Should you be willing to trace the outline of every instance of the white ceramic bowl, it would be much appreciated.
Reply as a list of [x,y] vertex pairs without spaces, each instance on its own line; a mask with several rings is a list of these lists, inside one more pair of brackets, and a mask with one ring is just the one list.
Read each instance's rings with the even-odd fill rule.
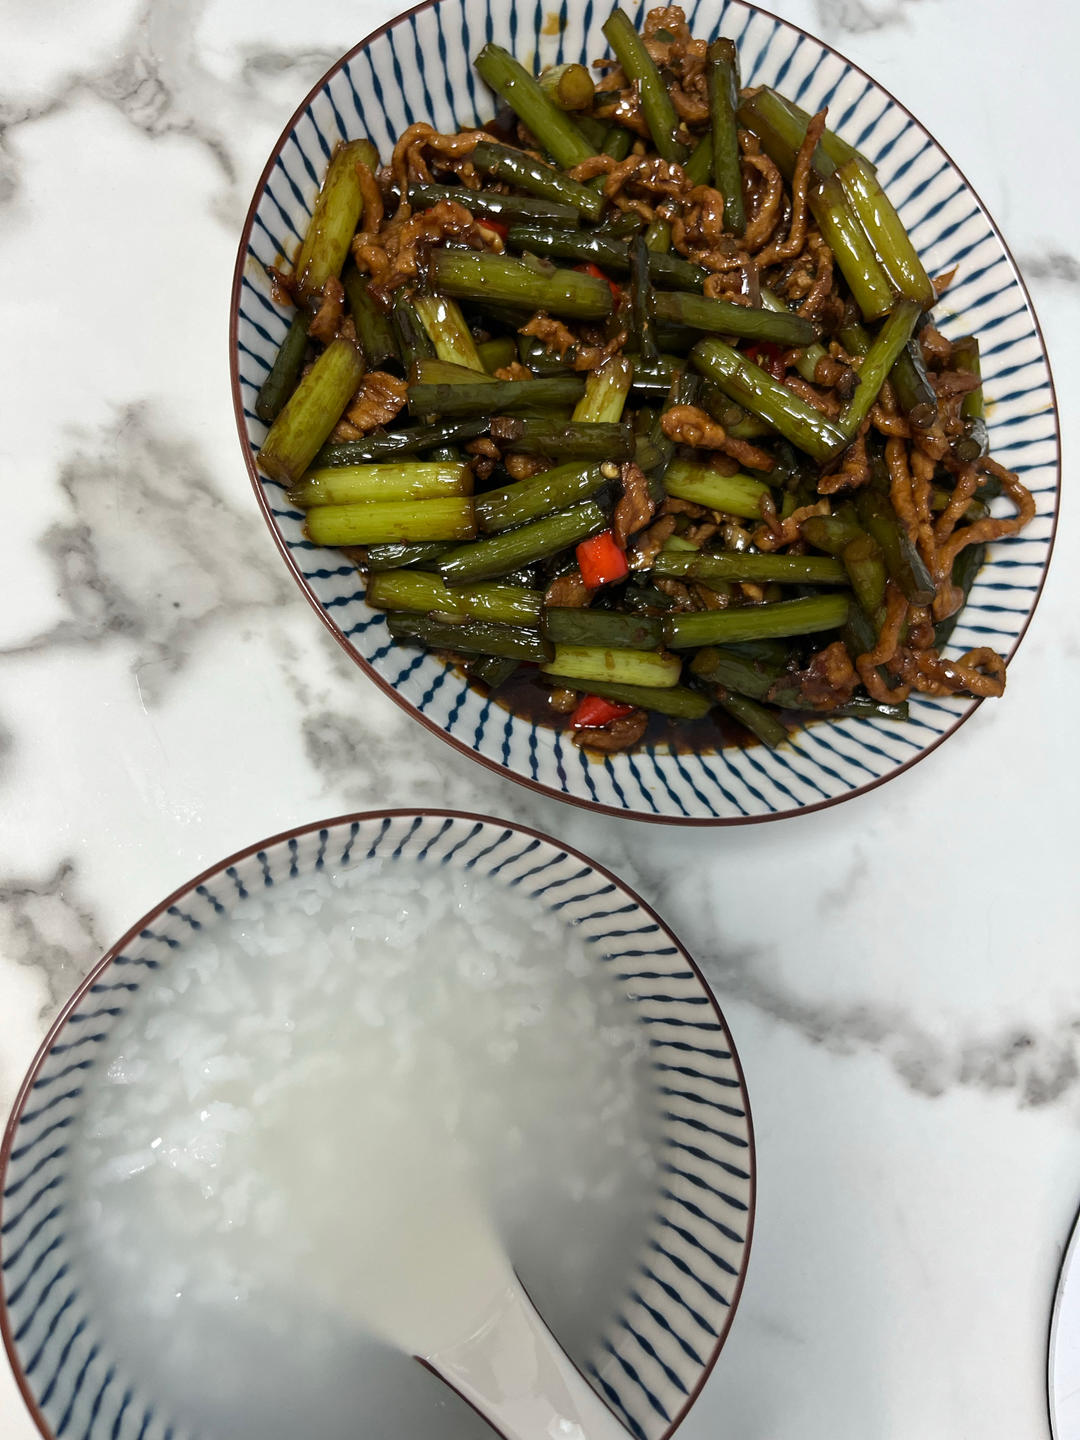
[[[462,751],[532,788],[600,811],[676,823],[733,824],[773,819],[847,800],[889,779],[935,749],[979,708],[977,699],[912,697],[906,724],[854,719],[810,725],[774,753],[760,747],[688,755],[653,747],[636,753],[589,758],[559,732],[511,715],[434,656],[396,645],[381,614],[366,607],[359,575],[336,551],[316,549],[302,534],[303,515],[288,505],[281,486],[259,475],[252,460],[266,431],[252,405],[290,320],[273,302],[264,266],[295,252],[331,150],[339,138],[371,137],[385,159],[404,127],[422,119],[445,131],[473,124],[491,107],[470,61],[486,40],[498,41],[526,61],[588,60],[609,52],[600,28],[610,7],[589,1],[562,6],[558,33],[545,33],[549,9],[477,0],[431,0],[380,28],[334,65],[289,120],[256,188],[240,245],[232,299],[232,360],[235,413],[255,494],[284,558],[314,608],[351,657],[406,710]],[[1037,518],[1022,534],[993,545],[946,652],[952,656],[985,644],[1011,657],[1028,625],[1043,582],[1054,535],[1059,451],[1052,382],[1039,328],[1022,280],[994,223],[955,164],[900,102],[830,47],[744,0],[699,0],[685,9],[697,36],[728,35],[738,44],[744,84],[769,83],[812,111],[828,105],[830,125],[869,156],[932,275],[960,267],[940,312],[945,334],[980,336],[992,453],[1021,476],[1036,496]]]
[[273,904],[295,878],[319,870],[362,869],[397,857],[489,876],[556,914],[577,933],[606,977],[634,1000],[636,1017],[646,1029],[663,1124],[657,1143],[661,1177],[655,1218],[634,1272],[626,1275],[622,1305],[587,1362],[594,1384],[632,1432],[646,1440],[663,1440],[675,1430],[707,1377],[727,1334],[743,1285],[754,1218],[755,1176],[753,1135],[742,1072],[724,1020],[697,967],[656,914],[620,881],[576,851],[534,831],[473,815],[445,812],[396,811],[345,817],[297,829],[233,855],[171,895],[135,925],[92,971],[57,1019],[20,1091],[0,1149],[0,1331],[25,1400],[45,1440],[190,1440],[140,1375],[129,1373],[79,1287],[78,1246],[69,1237],[67,1133],[98,1081],[97,1062],[117,1018],[138,1006],[142,978],[167,966],[193,932],[209,928],[252,891]]

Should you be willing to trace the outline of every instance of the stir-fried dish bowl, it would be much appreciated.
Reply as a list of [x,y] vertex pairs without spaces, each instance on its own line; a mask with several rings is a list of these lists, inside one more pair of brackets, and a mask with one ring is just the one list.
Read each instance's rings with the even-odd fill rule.
[[[494,1221],[508,1257],[554,1334],[633,1435],[667,1440],[700,1390],[728,1333],[745,1278],[755,1208],[755,1150],[743,1074],[721,1013],[696,965],[655,913],[611,873],[542,834],[467,813],[398,811],[342,817],[273,837],[217,864],[154,907],[96,966],[60,1015],[23,1084],[0,1148],[0,1332],[26,1401],[43,1436],[291,1440],[414,1435],[480,1440],[486,1424],[398,1346],[387,1347],[353,1311],[371,1298],[371,1245],[393,1252],[395,1220],[371,1205],[422,1142],[424,1186],[397,1185],[428,1262],[455,1231],[451,1199],[457,1151],[469,1162],[474,1204]],[[427,1293],[399,1256],[401,1280]]]
[[1007,662],[1031,618],[1052,546],[1059,456],[1052,384],[1037,324],[1005,245],[958,170],[903,107],[833,51],[766,13],[739,3],[653,10],[640,19],[591,9],[527,26],[474,0],[437,0],[377,31],[334,67],[296,113],[263,174],[243,236],[234,289],[234,394],[248,465],[265,516],[292,571],[344,648],[421,721],[492,767],[564,799],[642,818],[704,823],[763,820],[835,802],[880,783],[931,751],[1005,682]]

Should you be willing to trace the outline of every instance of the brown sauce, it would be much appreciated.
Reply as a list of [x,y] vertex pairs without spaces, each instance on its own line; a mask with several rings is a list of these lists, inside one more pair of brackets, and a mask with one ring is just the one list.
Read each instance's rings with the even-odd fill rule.
[[[653,748],[670,750],[680,754],[711,754],[723,748],[746,748],[760,743],[756,737],[723,711],[715,708],[699,720],[681,720],[650,712],[648,726],[641,740],[631,751]],[[565,732],[568,738],[572,735],[567,716],[554,711],[549,704],[550,687],[540,682],[534,669],[523,666],[490,696],[494,704],[520,718],[541,727]],[[488,687],[471,678],[468,683],[479,694],[488,695]]]

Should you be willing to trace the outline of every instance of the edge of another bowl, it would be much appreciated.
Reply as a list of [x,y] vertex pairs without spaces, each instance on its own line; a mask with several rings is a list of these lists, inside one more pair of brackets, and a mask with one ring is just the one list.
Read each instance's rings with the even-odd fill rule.
[[[697,1380],[677,1414],[658,1440],[670,1440],[693,1406],[708,1379],[727,1340],[740,1301],[751,1254],[756,1214],[757,1184],[756,1141],[744,1069],[721,1006],[700,966],[657,911],[626,881],[578,849],[541,830],[504,819],[467,811],[405,807],[349,813],[299,825],[248,845],[199,872],[150,909],[95,963],[62,1007],[42,1041],[20,1085],[0,1142],[0,1260],[3,1254],[3,1204],[4,1184],[17,1130],[26,1102],[54,1043],[68,1019],[112,962],[175,903],[200,885],[268,849],[321,830],[356,823],[405,819],[448,819],[483,825],[494,825],[557,848],[624,892],[666,935],[698,980],[723,1028],[739,1084],[739,1094],[745,1111],[748,1147],[749,1192],[743,1258],[724,1323]],[[32,1419],[44,1440],[58,1440],[42,1411],[17,1356],[3,1281],[0,1271],[0,1339],[20,1393]]]
[[[331,65],[302,99],[282,129],[255,186],[241,233],[230,295],[229,358],[234,414],[247,472],[262,515],[281,556],[301,592],[343,651],[378,687],[415,720],[465,756],[529,789],[583,809],[615,817],[661,824],[708,827],[761,824],[824,810],[868,793],[903,774],[932,753],[965,724],[984,702],[977,696],[963,714],[914,755],[886,773],[843,794],[775,813],[729,816],[689,816],[632,811],[571,793],[518,773],[451,734],[419,710],[355,650],[304,579],[299,566],[275,524],[248,442],[240,380],[237,345],[242,282],[256,210],[280,151],[303,114],[331,77],[375,40],[411,16],[435,7],[441,0],[422,0],[374,29]],[[1004,660],[1011,662],[1029,628],[1042,595],[1054,549],[1060,512],[1061,440],[1057,394],[1043,330],[1024,277],[998,225],[961,168],[937,139],[933,140],[976,201],[1004,253],[1023,294],[1044,357],[1055,422],[1057,499],[1041,576],[1027,616]],[[880,90],[910,121],[924,129],[915,114],[885,86],[827,42],[802,27],[749,0],[743,0],[750,9],[824,48]]]

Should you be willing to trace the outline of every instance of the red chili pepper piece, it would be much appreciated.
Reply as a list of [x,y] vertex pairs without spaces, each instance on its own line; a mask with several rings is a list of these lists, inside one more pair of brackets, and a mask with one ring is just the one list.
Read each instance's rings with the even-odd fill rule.
[[571,715],[570,724],[575,729],[603,727],[632,713],[634,706],[613,702],[595,695],[587,694],[580,701]]
[[758,342],[748,347],[745,352],[746,357],[764,369],[778,380],[782,380],[786,372],[785,353],[784,349],[773,342]]
[[480,221],[481,225],[497,233],[504,241],[508,238],[509,228],[508,224],[495,218],[487,217],[481,217]]
[[582,578],[586,587],[591,590],[625,579],[629,572],[625,554],[618,544],[613,531],[608,529],[578,544],[576,548],[576,554]]
[[578,272],[586,274],[605,281],[608,285],[617,304],[620,300],[622,293],[620,287],[599,267],[595,263],[587,262],[572,267]]

